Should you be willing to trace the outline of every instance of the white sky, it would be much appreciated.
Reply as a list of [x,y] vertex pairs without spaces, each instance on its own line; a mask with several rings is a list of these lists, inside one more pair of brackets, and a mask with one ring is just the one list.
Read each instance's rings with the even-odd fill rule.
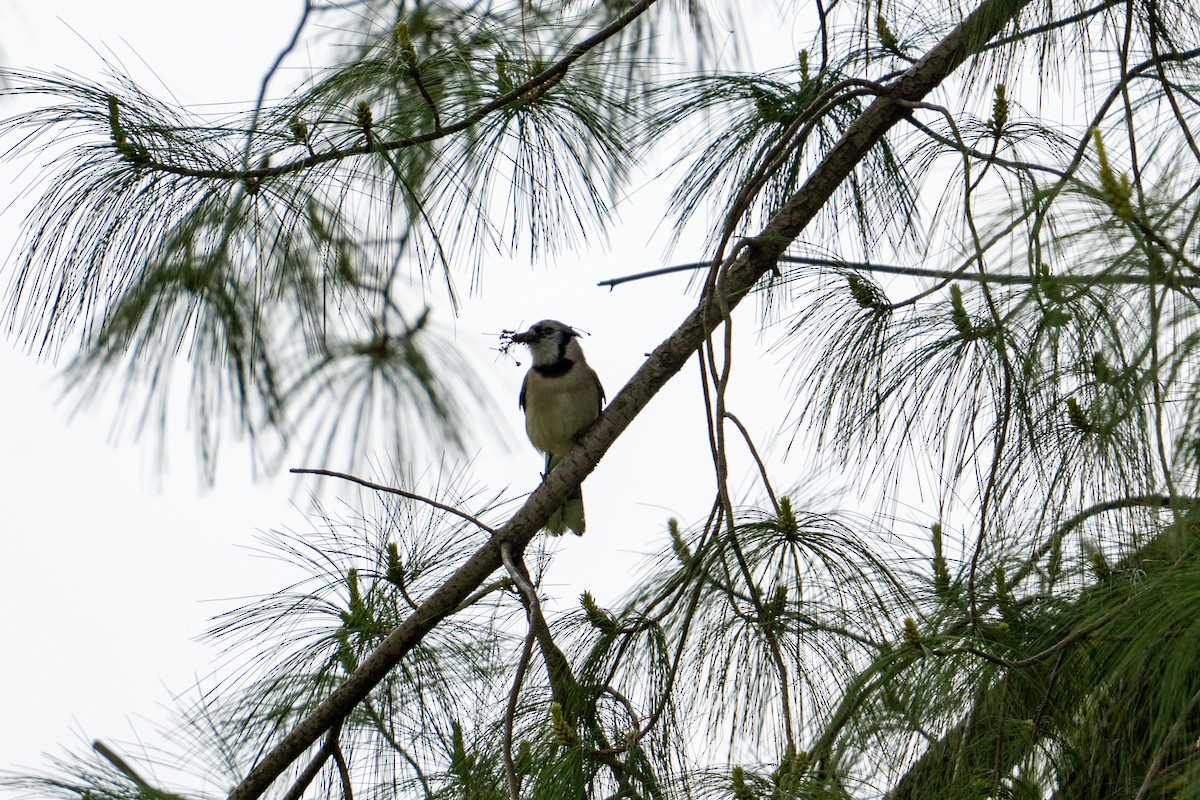
[[[217,653],[194,640],[213,615],[237,605],[236,599],[280,589],[293,573],[253,554],[257,532],[273,528],[307,529],[301,510],[308,485],[284,476],[251,483],[246,451],[226,446],[215,489],[199,490],[190,433],[182,424],[171,433],[169,473],[158,475],[151,441],[112,440],[112,398],[74,417],[60,398],[62,383],[56,368],[24,354],[14,340],[0,346],[0,496],[5,507],[0,540],[0,770],[40,769],[48,765],[43,755],[84,748],[89,740],[154,739],[152,720],[164,719],[163,706],[209,671]],[[468,300],[458,321],[440,314],[461,348],[489,373],[509,442],[481,440],[472,472],[479,483],[517,495],[535,486],[541,461],[523,438],[516,396],[523,370],[494,356],[495,332],[547,317],[559,318],[593,334],[583,344],[611,396],[694,302],[679,276],[631,285],[610,293],[595,281],[665,264],[661,237],[650,242],[663,213],[663,189],[642,189],[638,213],[627,212],[612,244],[536,266],[499,261],[484,267],[482,292]],[[302,4],[297,0],[211,0],[200,5],[155,1],[9,0],[0,11],[0,57],[6,66],[96,76],[103,56],[120,62],[148,91],[165,99],[164,85],[186,105],[253,100],[265,70],[291,34]],[[630,428],[587,483],[589,534],[561,540],[547,586],[559,609],[572,607],[583,588],[611,602],[627,588],[638,556],[664,547],[667,516],[698,522],[708,512],[713,488],[695,367],[689,366]],[[773,433],[788,391],[777,356],[760,354],[739,364],[732,408],[761,440]],[[0,215],[0,255],[5,261],[1,284],[7,288],[23,199]],[[6,207],[33,172],[18,175],[13,165],[0,163],[0,210]],[[775,474],[782,487],[802,479],[809,460],[800,455]],[[754,313],[746,308],[738,331],[753,342]],[[737,489],[752,485],[745,463],[736,467]],[[349,494],[347,486],[325,485],[325,499]],[[674,260],[692,260],[698,254],[681,247]],[[16,111],[12,101],[3,101],[0,117]]]

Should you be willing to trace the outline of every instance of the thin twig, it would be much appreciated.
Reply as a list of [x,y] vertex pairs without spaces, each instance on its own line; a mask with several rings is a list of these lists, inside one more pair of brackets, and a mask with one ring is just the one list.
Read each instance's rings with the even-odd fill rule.
[[282,800],[299,800],[319,773],[331,754],[323,746],[299,775],[283,796]]
[[1148,495],[1131,495],[1097,503],[1082,510],[1066,520],[1052,533],[1048,539],[1035,550],[1034,557],[1007,579],[1008,585],[1015,586],[1023,580],[1034,567],[1036,561],[1055,549],[1067,534],[1094,516],[1108,512],[1136,508],[1165,509],[1187,509],[1200,507],[1200,497],[1177,496],[1150,494]]
[[283,61],[292,51],[296,46],[310,14],[313,9],[312,0],[304,0],[304,9],[290,41],[278,55],[273,63],[264,76],[262,82],[249,127],[243,154],[242,164],[243,170],[247,170],[249,166],[253,140],[257,130],[269,83],[280,67]]
[[511,579],[505,578],[490,583],[482,587],[463,600],[454,610],[455,613],[464,610],[490,594],[497,591],[512,589],[512,584]]
[[[778,141],[763,157],[760,163],[751,173],[741,187],[726,216],[721,239],[722,245],[731,238],[738,222],[767,183],[783,166],[792,153],[804,143],[819,120],[840,105],[856,97],[877,95],[883,91],[883,86],[875,82],[859,79],[846,79],[832,86],[813,101],[809,108],[795,118],[784,131],[779,134]],[[857,88],[839,95],[840,91],[852,86]]]
[[548,624],[545,619],[536,590],[523,561],[514,556],[510,542],[502,542],[500,546],[501,557],[506,570],[518,589],[525,607],[530,630],[534,632],[546,666],[554,699],[566,706],[572,691],[576,687],[575,679],[565,655],[553,640]]
[[1063,638],[1034,655],[1018,660],[1009,660],[970,646],[966,646],[947,649],[924,647],[928,652],[939,657],[966,654],[973,655],[986,661],[1011,670],[1023,669],[1035,665],[1064,650],[1071,645],[1087,637],[1116,618],[1125,608],[1139,597],[1134,594],[1091,623],[1078,627]]
[[384,141],[371,140],[368,144],[316,154],[277,165],[233,171],[228,169],[190,167],[151,159],[139,164],[138,169],[159,171],[186,177],[234,180],[256,179],[260,181],[282,175],[302,172],[325,163],[351,157],[385,151],[392,151],[429,143],[466,130],[496,111],[525,96],[539,93],[547,86],[562,79],[572,65],[589,52],[621,31],[659,0],[638,0],[611,23],[574,46],[559,60],[520,85],[475,109],[457,122],[435,130],[396,140]]
[[1104,1],[1077,13],[1042,25],[1028,28],[1023,28],[1018,32],[1009,36],[997,38],[983,47],[980,52],[985,52],[1023,41],[1039,34],[1046,33],[1077,22],[1089,21],[1100,13],[1117,6],[1125,5],[1125,0],[1104,0]]
[[321,747],[300,775],[295,780],[282,800],[299,800],[312,782],[320,772],[326,761],[332,756],[337,745],[344,720],[340,718],[328,731]]
[[535,639],[535,634],[531,626],[527,632],[515,672],[504,717],[502,752],[509,790],[510,800],[520,800],[520,780],[517,774],[512,749],[514,724],[524,677],[532,655],[532,650]]
[[440,131],[442,127],[439,113],[432,97],[421,77],[414,56],[414,58],[407,63],[409,73],[420,94],[427,105],[430,109],[434,125],[434,131]]
[[475,525],[490,535],[494,535],[497,531],[470,514],[454,507],[415,493],[365,480],[352,475],[331,470],[315,468],[293,468],[288,471],[294,474],[309,474],[333,477],[349,481],[371,489],[403,497],[426,504],[438,509],[456,516]]
[[[529,579],[527,571],[519,569],[512,553],[511,545],[506,542],[501,544],[500,550],[503,563],[511,578],[516,585],[527,607],[541,619],[541,613],[540,602],[535,589]],[[540,620],[544,625],[544,619]]]
[[332,756],[335,762],[343,788],[343,800],[353,800],[353,791],[348,766],[339,742],[335,741],[332,747]]
[[368,715],[375,724],[377,730],[389,744],[413,770],[425,793],[426,800],[432,800],[433,796],[432,787],[420,766],[411,754],[397,741],[388,728],[371,698],[367,698],[364,702]]
[[[1038,275],[1005,273],[977,273],[965,272],[963,267],[945,270],[920,267],[862,262],[851,262],[843,260],[802,256],[780,255],[778,262],[836,269],[944,280],[960,280],[986,284],[1009,285],[1036,285],[1046,279]],[[1088,275],[1056,273],[1053,277],[1055,283],[1067,286],[1151,286],[1200,288],[1200,278],[1183,277],[1164,279],[1150,275],[1103,273]],[[702,261],[669,266],[600,281],[597,285],[611,288],[624,283],[676,273],[696,271],[713,267],[713,261]]]
[[[967,590],[972,629],[976,628],[979,619],[976,586],[977,569],[988,532],[988,516],[993,505],[998,503],[1000,494],[999,475],[1001,461],[1007,442],[1012,413],[1014,374],[1004,336],[1004,323],[987,282],[980,286],[995,332],[993,343],[1003,371],[1001,408],[994,426],[994,442],[992,456],[981,502],[978,533],[970,562]],[[907,103],[911,109],[920,108],[933,111],[943,116],[962,154],[963,162],[963,216],[970,233],[973,247],[969,260],[979,266],[975,274],[983,275],[987,273],[985,258],[986,248],[978,231],[973,212],[972,196],[980,180],[971,181],[971,161],[966,145],[952,113],[945,106],[924,102]],[[990,160],[984,159],[984,172],[991,166]]]
[[615,688],[608,684],[604,686],[603,692],[610,695],[624,706],[634,728],[637,728],[639,721],[639,716],[631,701],[625,695]]
[[179,795],[164,791],[146,781],[126,760],[100,740],[95,740],[92,745],[94,750],[103,757],[114,767],[135,783],[144,793],[156,797],[174,800],[182,800]]
[[1042,722],[1049,706],[1051,697],[1066,658],[1067,650],[1061,650],[1046,683],[1043,699],[1031,721],[1031,732],[1033,736],[1037,736]]
[[[517,586],[525,606],[530,631],[534,634],[546,668],[554,701],[559,703],[569,722],[575,723],[575,715],[572,710],[579,695],[577,682],[566,656],[554,641],[542,611],[539,599],[523,560],[513,555],[511,543],[503,540],[499,546],[502,562]],[[600,740],[600,749],[582,748],[583,755],[598,761],[609,767],[618,782],[625,782],[625,765],[615,756],[620,750],[611,747],[604,740],[603,734],[598,729],[594,732]]]
[[766,468],[745,425],[731,412],[726,411],[724,416],[736,425],[741,433],[752,456],[759,469],[764,485],[777,517],[782,513],[781,508],[770,482]]

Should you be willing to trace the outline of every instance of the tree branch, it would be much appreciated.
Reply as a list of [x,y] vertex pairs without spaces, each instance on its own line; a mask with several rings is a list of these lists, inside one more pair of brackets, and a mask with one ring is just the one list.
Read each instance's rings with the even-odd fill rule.
[[[1035,285],[1046,280],[1040,276],[1029,274],[967,272],[963,268],[939,269],[901,265],[852,262],[836,259],[789,255],[779,256],[778,262],[834,269],[896,275],[917,278],[928,278],[946,281],[959,280],[984,284],[1011,285]],[[1148,286],[1200,288],[1200,278],[1182,276],[1163,278],[1150,275],[1107,273],[1085,274],[1057,273],[1052,276],[1055,283],[1066,286]],[[714,261],[702,261],[669,266],[600,281],[596,285],[613,288],[624,283],[675,273],[697,271],[715,266]]]
[[523,560],[512,555],[510,542],[503,542],[500,547],[502,560],[506,569],[518,589],[527,613],[529,629],[535,636],[545,664],[554,701],[563,705],[565,711],[569,711],[569,704],[577,686],[568,659],[553,639],[543,613],[537,593]]
[[256,133],[269,84],[287,56],[294,50],[298,43],[303,30],[313,9],[312,0],[304,0],[304,9],[288,44],[281,50],[263,78],[247,134],[243,155],[242,166],[243,171],[249,168],[253,141]]
[[354,800],[353,796],[352,785],[347,762],[339,742],[335,741],[332,745],[332,753],[343,788],[343,800]]
[[149,159],[138,165],[139,169],[160,171],[181,176],[225,180],[250,180],[259,182],[280,175],[303,172],[320,165],[350,157],[403,149],[432,142],[469,129],[489,115],[528,95],[534,95],[563,78],[571,66],[589,52],[627,27],[659,0],[639,0],[608,25],[574,46],[560,59],[522,84],[475,109],[456,122],[424,133],[397,140],[380,141],[371,139],[365,144],[350,148],[336,148],[278,165],[238,170],[190,167]]
[[535,635],[531,627],[525,638],[514,676],[504,718],[502,752],[507,783],[511,800],[520,800],[520,779],[517,773],[512,751],[514,723],[525,673],[531,658]]
[[325,763],[338,747],[343,719],[339,719],[333,727],[328,731],[323,745],[292,785],[284,796],[283,800],[299,800],[312,782],[320,772]]
[[314,468],[293,468],[288,471],[294,474],[310,474],[334,477],[349,481],[374,490],[396,495],[420,502],[461,518],[473,524],[488,533],[494,535],[497,531],[475,517],[454,507],[421,495],[404,490],[376,483],[345,473],[330,470]]
[[131,780],[143,792],[148,795],[163,800],[183,800],[180,796],[160,789],[146,781],[126,760],[100,740],[94,740],[93,749],[110,763],[114,767]]

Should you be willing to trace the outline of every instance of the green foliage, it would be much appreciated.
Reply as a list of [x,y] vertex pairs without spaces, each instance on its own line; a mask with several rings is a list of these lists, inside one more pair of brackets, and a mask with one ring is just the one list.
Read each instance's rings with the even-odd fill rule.
[[[862,111],[863,105],[852,91],[840,96],[836,89],[848,76],[832,63],[810,77],[807,58],[802,57],[797,64],[761,75],[728,74],[708,76],[667,84],[658,92],[661,104],[655,137],[681,127],[693,140],[676,162],[685,174],[671,199],[679,234],[706,209],[725,221],[709,241],[750,228],[797,191],[809,170],[832,146],[843,129]],[[865,247],[883,235],[902,242],[916,209],[904,163],[896,158],[889,142],[884,142],[850,178],[836,197],[819,226],[833,237],[849,220]],[[886,210],[867,200],[869,194],[884,192],[894,201]]]
[[[709,259],[721,255],[685,328],[718,323],[741,294],[723,293],[732,274],[769,275],[756,289],[794,384],[792,414],[777,429],[815,448],[799,469],[816,481],[838,467],[875,513],[839,512],[802,490],[783,493],[728,402],[733,350],[723,366],[719,333],[700,349],[717,492],[710,513],[666,523],[667,540],[622,598],[601,605],[589,590],[569,613],[539,609],[547,552],[506,530],[478,532],[437,503],[496,518],[501,503],[437,485],[429,504],[418,497],[349,505],[341,518],[317,509],[315,531],[270,534],[267,546],[305,571],[293,585],[220,617],[211,633],[238,665],[184,711],[176,743],[207,786],[235,785],[298,724],[354,680],[398,632],[419,630],[397,662],[310,752],[325,777],[309,794],[439,798],[1100,798],[1193,797],[1200,778],[1198,488],[1200,484],[1200,275],[1194,239],[1200,204],[1194,87],[1200,28],[1187,4],[1077,7],[991,2],[949,9],[902,3],[822,6],[814,38],[790,62],[755,73],[722,60],[695,8],[644,2],[363,5],[372,24],[343,26],[345,62],[328,65],[281,102],[222,120],[192,117],[117,77],[98,82],[15,74],[5,84],[46,104],[5,123],[11,156],[43,154],[51,174],[20,241],[7,321],[32,349],[49,355],[78,343],[68,374],[81,402],[113,382],[145,426],[164,427],[171,377],[187,372],[202,462],[211,470],[222,427],[355,466],[382,442],[395,455],[457,447],[484,404],[466,366],[434,329],[435,309],[456,304],[459,280],[476,281],[480,252],[555,253],[609,233],[641,159],[669,157],[676,242],[701,227]],[[65,762],[56,774],[20,784],[33,791],[70,798],[172,797],[111,763]],[[1050,120],[1021,82],[1083,67],[1090,119]],[[749,444],[764,491],[732,491],[727,443],[736,426]],[[437,619],[423,611],[475,561],[493,569],[503,548],[508,573],[481,577]],[[920,83],[959,55],[975,57],[942,85]],[[683,71],[667,53],[710,66]],[[830,199],[805,217],[810,196]]]

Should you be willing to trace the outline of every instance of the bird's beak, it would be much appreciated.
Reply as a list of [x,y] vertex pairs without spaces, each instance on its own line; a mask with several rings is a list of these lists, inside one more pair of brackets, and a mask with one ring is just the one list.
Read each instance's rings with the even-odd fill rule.
[[513,334],[511,337],[511,341],[515,343],[522,344],[529,343],[533,338],[533,331],[531,329],[524,332]]

